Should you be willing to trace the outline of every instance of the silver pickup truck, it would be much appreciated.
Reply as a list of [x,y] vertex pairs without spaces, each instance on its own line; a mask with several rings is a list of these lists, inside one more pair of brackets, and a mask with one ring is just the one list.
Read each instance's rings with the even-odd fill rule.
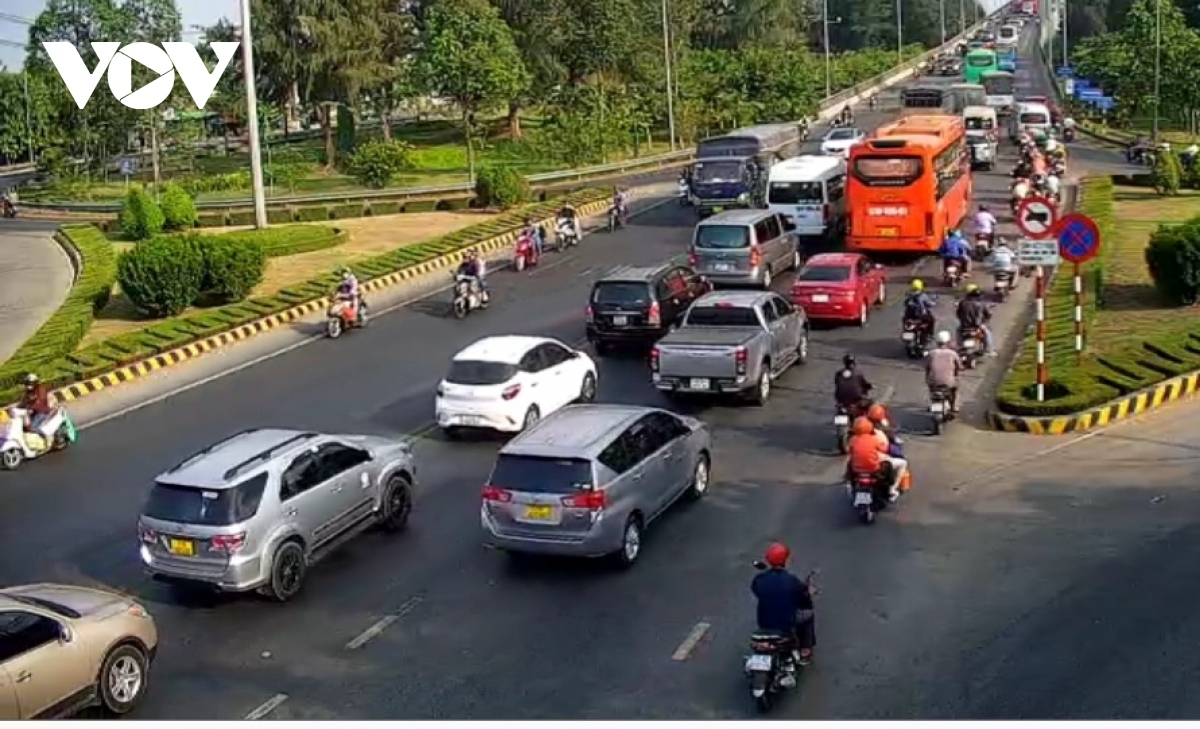
[[793,364],[806,362],[808,352],[809,325],[805,313],[774,292],[744,292],[722,291],[705,295],[694,302],[679,325],[660,340],[651,352],[651,366],[653,381],[657,388],[671,395],[713,395],[727,393],[747,394],[755,404],[764,405],[771,392],[772,381]]

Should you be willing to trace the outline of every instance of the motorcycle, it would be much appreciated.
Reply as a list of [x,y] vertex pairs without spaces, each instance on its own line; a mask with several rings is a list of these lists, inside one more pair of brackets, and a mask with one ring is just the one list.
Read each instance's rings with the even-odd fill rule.
[[327,310],[326,333],[329,338],[336,339],[346,330],[352,328],[364,328],[367,323],[367,307],[361,300],[357,303],[344,300],[334,301]]
[[480,309],[486,308],[490,300],[490,296],[487,291],[481,288],[478,281],[472,277],[455,274],[454,296],[452,303],[452,311],[456,319],[463,319],[471,312]]
[[537,265],[539,258],[536,245],[532,234],[522,234],[518,239],[515,245],[513,260],[513,268],[518,272]]
[[944,388],[931,388],[930,393],[930,401],[929,410],[934,422],[933,435],[940,435],[946,423],[954,418],[950,400],[950,393]]
[[990,233],[976,233],[975,238],[975,244],[972,251],[973,258],[978,261],[984,260],[990,253],[991,247],[993,243],[994,234]]
[[6,219],[13,219],[17,217],[18,211],[16,206],[9,201],[5,201],[1,207],[0,205],[0,214]]
[[959,263],[955,261],[948,261],[944,263],[943,278],[944,285],[950,288],[956,288],[962,280],[962,274]]
[[1069,143],[1075,141],[1076,137],[1076,133],[1074,127],[1064,127],[1062,135],[1064,141]]
[[31,420],[29,410],[18,407],[13,407],[8,410],[8,419],[3,440],[0,444],[0,466],[5,470],[16,470],[24,461],[36,459],[51,452],[62,451],[77,440],[77,430],[65,409],[60,407],[53,410],[36,432],[27,430],[27,423]]
[[680,180],[678,183],[678,204],[682,207],[687,207],[690,203],[690,185],[684,180]]
[[997,271],[993,273],[994,283],[994,294],[998,301],[1002,303],[1006,300],[1010,292],[1015,286],[1016,281],[1012,271]]
[[886,509],[889,502],[886,496],[886,490],[881,486],[879,474],[859,473],[852,473],[846,486],[852,502],[852,506],[860,522],[866,525],[870,525],[874,523],[877,513]]
[[579,244],[579,237],[575,225],[572,221],[565,219],[560,219],[557,223],[555,235],[556,243],[556,248],[561,251]]
[[961,329],[959,333],[960,346],[959,353],[965,369],[973,369],[984,354],[984,345],[982,332],[976,329]]
[[930,340],[930,331],[923,321],[912,319],[904,319],[902,326],[901,338],[904,343],[907,356],[912,359],[922,359],[927,352]]
[[[773,707],[777,696],[785,691],[795,689],[798,684],[797,676],[801,667],[797,661],[798,654],[794,636],[764,631],[755,631],[750,638],[750,653],[745,657],[744,672],[748,680],[752,696],[759,711],[765,713]],[[816,589],[812,583],[816,573],[812,572],[805,578],[811,592],[815,595]],[[767,569],[767,564],[757,561],[752,564],[759,572]],[[811,615],[800,618],[811,620]]]
[[608,214],[607,229],[609,233],[614,232],[617,228],[625,227],[627,218],[627,211],[623,206],[611,205]]

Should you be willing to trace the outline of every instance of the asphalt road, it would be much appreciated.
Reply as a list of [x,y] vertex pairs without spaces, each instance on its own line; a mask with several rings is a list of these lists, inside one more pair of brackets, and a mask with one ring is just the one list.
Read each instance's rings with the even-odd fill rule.
[[[1020,452],[1031,463],[1063,461],[1034,444],[975,431],[966,423],[937,440],[924,435],[924,391],[918,366],[903,359],[895,307],[880,310],[867,327],[818,331],[811,363],[784,376],[768,408],[711,407],[698,412],[715,429],[715,485],[705,501],[678,510],[651,531],[639,566],[622,574],[591,563],[548,562],[520,570],[479,545],[478,496],[498,444],[491,440],[452,444],[421,436],[418,447],[421,489],[410,532],[398,538],[368,535],[315,569],[299,601],[280,607],[246,596],[182,602],[140,575],[134,529],[137,512],[155,474],[209,442],[253,424],[389,434],[423,432],[432,413],[433,388],[454,352],[480,337],[500,333],[536,333],[579,342],[588,284],[610,265],[658,262],[683,252],[693,217],[671,204],[640,217],[627,231],[591,237],[575,255],[529,273],[495,277],[493,308],[459,323],[445,317],[445,301],[432,299],[377,319],[369,329],[272,359],[85,431],[73,451],[5,477],[0,488],[0,582],[67,581],[110,585],[144,599],[158,619],[163,645],[142,719],[240,719],[270,700],[273,719],[746,719],[752,710],[739,674],[743,643],[753,623],[749,564],[773,538],[792,544],[799,568],[821,569],[819,660],[798,693],[780,709],[779,718],[1065,717],[1088,710],[1078,699],[1105,701],[1102,716],[1140,712],[1138,698],[1120,699],[1118,657],[1129,660],[1086,622],[1088,607],[1107,597],[1104,616],[1121,618],[1116,644],[1159,607],[1148,593],[1133,615],[1110,592],[1135,583],[1147,561],[1110,572],[1104,565],[1116,553],[1186,519],[1185,508],[1168,521],[1124,518],[1127,507],[1080,490],[1077,465],[1067,477],[992,473],[1003,454]],[[917,479],[913,494],[871,530],[855,525],[836,480],[842,467],[832,448],[829,380],[843,351],[856,351],[906,427]],[[602,360],[599,400],[663,405],[639,357]],[[1173,564],[1172,612],[1187,639],[1187,550],[1165,550],[1149,555]],[[1000,173],[977,176],[979,197],[1003,197],[1004,181]],[[1153,644],[1155,667],[1167,671],[1187,653]],[[1019,302],[998,309],[998,329],[1012,328]],[[1001,370],[992,362],[965,385],[969,393]],[[893,268],[890,289],[897,295],[913,271]],[[363,645],[347,647],[382,619],[389,624]],[[1022,69],[1023,93],[1033,93],[1042,77]],[[1055,603],[1069,572],[1077,591]]]

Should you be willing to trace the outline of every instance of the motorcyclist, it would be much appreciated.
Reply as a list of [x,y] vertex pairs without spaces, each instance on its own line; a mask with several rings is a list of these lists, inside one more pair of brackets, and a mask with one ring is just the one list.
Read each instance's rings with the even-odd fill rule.
[[999,237],[987,260],[989,266],[993,274],[1004,273],[1011,275],[1014,279],[1017,272],[1016,255],[1005,237]]
[[996,356],[992,334],[988,325],[991,319],[991,313],[990,309],[983,300],[982,293],[978,285],[972,284],[967,287],[966,295],[960,301],[956,310],[960,333],[967,330],[974,329],[980,330],[983,336],[986,353],[989,357]]
[[874,429],[874,437],[886,448],[885,452],[898,476],[896,483],[901,492],[906,491],[910,480],[902,444],[896,424],[892,421],[885,407],[881,404],[876,403],[871,405],[866,414]]
[[935,325],[935,318],[934,311],[937,303],[925,290],[923,280],[917,279],[912,282],[910,290],[904,301],[903,319],[906,320],[919,322],[921,330],[930,333]]
[[1143,163],[1145,160],[1150,148],[1150,139],[1144,135],[1140,135],[1129,145],[1126,151],[1127,158],[1130,162],[1137,163]]
[[565,203],[557,214],[556,227],[560,235],[563,229],[567,228],[573,232],[576,239],[581,238],[581,233],[579,217],[576,208],[570,203]]
[[1036,173],[1031,180],[1032,187],[1037,193],[1044,194],[1048,194],[1048,176],[1044,173]]
[[529,238],[534,247],[535,255],[540,258],[544,251],[544,246],[543,233],[541,229],[532,218],[526,217],[524,221],[524,226],[521,231],[520,236]]
[[848,474],[852,476],[856,474],[869,474],[876,477],[880,484],[888,483],[888,496],[893,502],[899,495],[899,482],[908,466],[904,459],[890,456],[887,438],[879,438],[874,426],[868,418],[860,417],[855,420],[852,427],[852,436],[848,445]]
[[465,278],[469,280],[478,287],[481,292],[487,292],[486,274],[485,265],[475,249],[469,249],[457,270],[456,277]]
[[857,368],[856,358],[851,354],[846,354],[843,358],[843,368],[837,371],[834,376],[835,400],[836,405],[850,413],[855,413],[860,410],[864,404],[868,402],[873,385]]
[[931,393],[939,389],[946,391],[951,413],[958,413],[958,377],[963,367],[961,357],[952,345],[953,339],[949,331],[942,330],[936,336],[936,348],[930,352],[925,363],[925,373],[926,383]]
[[1054,139],[1050,139],[1046,142],[1045,151],[1046,155],[1051,163],[1057,160],[1065,163],[1067,154],[1065,146]]
[[806,116],[799,121],[799,129],[802,142],[803,141],[807,141],[811,132],[811,123],[808,117]]
[[1061,187],[1061,178],[1056,174],[1051,173],[1045,176],[1043,186],[1045,194],[1050,198],[1056,201],[1059,199]]
[[869,108],[873,110],[878,107],[878,94],[872,94],[869,98]]
[[362,297],[359,282],[352,270],[347,267],[342,267],[340,271],[341,278],[334,295],[334,301],[345,302],[354,308],[358,319],[362,317],[364,304]]
[[810,583],[787,570],[790,551],[783,543],[773,543],[765,550],[764,561],[768,568],[755,576],[751,584],[751,591],[757,599],[757,622],[759,630],[793,637],[796,641],[794,659],[799,666],[807,666],[811,661],[816,641],[815,630],[815,612]]
[[628,212],[627,205],[627,193],[618,187],[614,187],[612,205],[616,211],[620,222],[624,223],[627,217]]
[[853,110],[850,104],[846,104],[841,111],[839,117],[843,125],[848,126],[854,124],[854,115]]
[[1180,159],[1184,166],[1189,168],[1193,166],[1200,155],[1200,144],[1193,142],[1180,153]]
[[970,247],[957,229],[950,231],[939,250],[939,255],[943,262],[944,269],[955,262],[959,265],[965,276],[970,274]]
[[991,243],[994,239],[997,221],[993,214],[989,211],[987,204],[982,203],[978,206],[978,210],[974,218],[974,228],[977,236],[983,236]]
[[48,386],[34,373],[28,373],[24,379],[24,389],[18,406],[28,413],[29,420],[25,425],[27,431],[37,433],[45,437],[49,437],[48,433],[43,433],[41,429],[47,419],[54,411],[51,392]]
[[681,203],[686,202],[689,196],[690,186],[686,170],[680,172],[680,174],[677,180],[678,193]]
[[1028,177],[1022,176],[1014,179],[1010,192],[1012,204],[1014,208],[1022,201],[1031,194],[1032,187]]

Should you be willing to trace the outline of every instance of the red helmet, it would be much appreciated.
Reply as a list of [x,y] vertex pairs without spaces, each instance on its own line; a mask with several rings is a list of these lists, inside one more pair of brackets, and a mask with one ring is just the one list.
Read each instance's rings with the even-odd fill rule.
[[790,550],[786,545],[777,542],[770,545],[765,552],[765,561],[770,567],[777,568],[781,568],[785,566],[790,556]]

